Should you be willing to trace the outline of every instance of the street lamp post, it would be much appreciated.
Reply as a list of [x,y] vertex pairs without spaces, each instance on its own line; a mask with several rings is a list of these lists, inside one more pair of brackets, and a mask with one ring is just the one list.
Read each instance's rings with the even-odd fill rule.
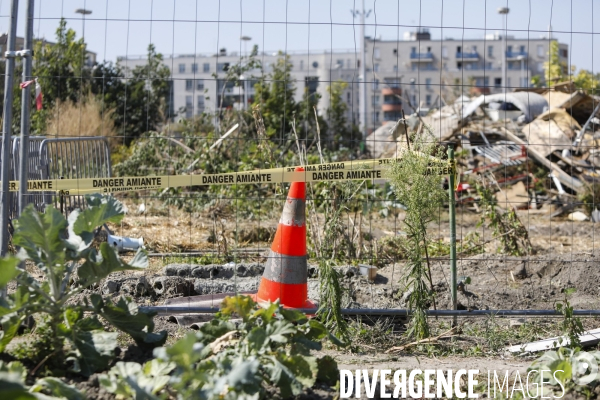
[[366,76],[366,54],[365,31],[365,20],[369,15],[372,10],[366,11],[365,8],[365,0],[362,0],[362,10],[351,10],[354,17],[360,17],[360,67],[358,80],[359,82],[359,112],[360,128],[362,132],[362,140],[365,144],[367,135],[367,99]]
[[502,75],[501,79],[502,85],[506,90],[506,35],[507,27],[506,25],[507,15],[509,12],[509,8],[505,7],[501,7],[496,11],[502,16],[503,22],[503,28],[504,32],[502,38],[502,69],[501,73]]
[[240,37],[240,40],[244,42],[244,56],[247,56],[247,44],[252,38],[249,36],[244,35]]
[[245,76],[240,74],[239,79],[242,83],[243,97],[244,106],[243,107],[244,110],[247,109],[248,102],[247,85],[247,81]]

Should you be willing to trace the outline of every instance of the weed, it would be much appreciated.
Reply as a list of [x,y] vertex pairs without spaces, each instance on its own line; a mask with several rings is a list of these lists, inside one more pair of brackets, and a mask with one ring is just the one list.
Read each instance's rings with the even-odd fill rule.
[[562,343],[566,339],[568,339],[570,348],[578,349],[582,347],[582,345],[579,336],[584,333],[584,328],[581,319],[574,316],[573,309],[568,299],[568,296],[576,292],[576,288],[568,288],[564,290],[564,303],[555,303],[555,310],[563,315],[563,319],[560,325],[561,330],[564,336],[561,340]]
[[[435,217],[446,196],[438,176],[433,174],[427,174],[430,161],[429,155],[436,157],[442,156],[441,150],[434,144],[426,142],[424,138],[420,137],[415,140],[412,147],[415,152],[405,152],[397,163],[393,164],[388,174],[396,194],[397,200],[407,208],[404,224],[407,235],[406,249],[407,263],[405,277],[405,287],[412,292],[408,299],[408,304],[413,313],[408,334],[417,339],[422,339],[428,337],[430,333],[426,312],[433,300],[435,304],[429,261],[428,251],[429,241],[427,237],[426,227]],[[426,261],[422,260],[425,253]]]
[[523,256],[530,252],[532,248],[529,238],[527,229],[519,219],[514,208],[504,211],[497,206],[497,202],[490,189],[486,187],[485,183],[479,183],[475,186],[480,199],[480,205],[483,211],[478,226],[483,225],[487,219],[489,220],[488,227],[492,228],[494,238],[500,239],[501,247],[498,249],[506,254],[517,256]]

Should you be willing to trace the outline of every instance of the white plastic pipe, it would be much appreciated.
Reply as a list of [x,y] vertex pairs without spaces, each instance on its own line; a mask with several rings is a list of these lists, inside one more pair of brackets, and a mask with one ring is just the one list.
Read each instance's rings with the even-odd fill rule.
[[140,239],[126,237],[114,236],[109,234],[107,241],[109,245],[116,248],[119,252],[131,250],[135,251],[144,246],[143,238],[138,238]]

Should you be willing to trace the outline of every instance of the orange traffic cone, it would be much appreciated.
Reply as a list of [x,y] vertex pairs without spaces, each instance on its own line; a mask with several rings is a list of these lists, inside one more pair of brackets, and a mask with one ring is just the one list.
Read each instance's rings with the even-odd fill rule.
[[[306,186],[304,182],[292,182],[275,237],[273,241],[256,298],[257,302],[275,302],[278,298],[283,306],[293,308],[315,308],[314,304],[308,300],[307,273],[306,233],[305,212]],[[303,167],[298,167],[295,171],[304,171]]]

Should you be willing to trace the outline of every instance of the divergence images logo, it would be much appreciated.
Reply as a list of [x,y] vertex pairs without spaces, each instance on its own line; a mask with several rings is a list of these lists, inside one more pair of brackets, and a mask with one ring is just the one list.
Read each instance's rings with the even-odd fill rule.
[[469,399],[485,397],[495,398],[499,395],[511,399],[519,396],[533,398],[564,398],[566,384],[571,382],[579,386],[585,386],[600,379],[599,368],[600,352],[576,352],[567,348],[562,348],[557,351],[548,351],[534,362],[525,373],[515,370],[488,370],[486,378],[479,374],[479,370],[426,369],[402,370],[340,370],[340,398],[361,397],[364,389],[366,398],[373,398],[378,390],[381,398],[450,398]]

